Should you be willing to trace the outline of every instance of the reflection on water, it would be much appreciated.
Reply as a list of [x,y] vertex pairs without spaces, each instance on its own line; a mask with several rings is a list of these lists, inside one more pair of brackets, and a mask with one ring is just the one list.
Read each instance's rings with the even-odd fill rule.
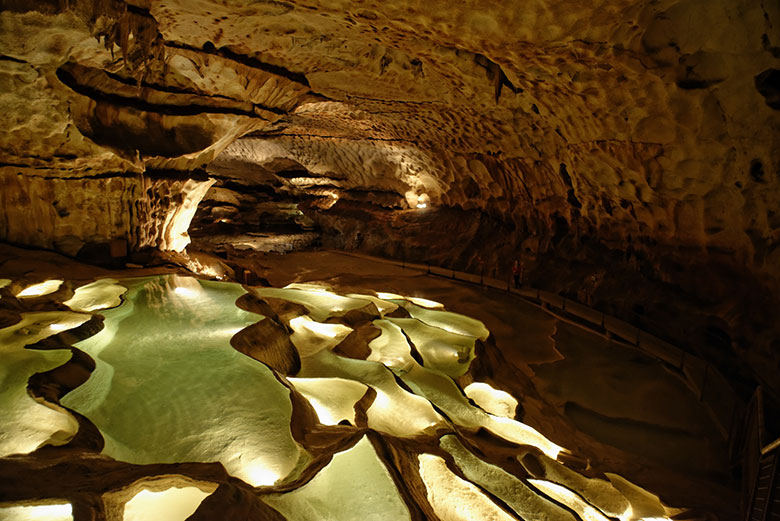
[[[221,462],[230,474],[254,486],[283,485],[305,475],[296,485],[259,496],[289,519],[410,519],[410,501],[428,501],[422,509],[446,519],[575,519],[572,510],[588,521],[617,517],[628,521],[651,515],[663,520],[668,512],[657,498],[613,474],[606,480],[585,477],[554,460],[563,449],[532,428],[514,419],[517,398],[484,382],[473,382],[463,390],[456,379],[469,373],[477,344],[491,334],[480,321],[444,310],[441,303],[389,293],[337,295],[322,285],[304,284],[252,290],[254,297],[289,301],[293,311],[268,318],[281,326],[266,334],[288,335],[292,343],[273,338],[255,338],[255,342],[295,349],[302,363],[299,373],[286,378],[230,347],[231,336],[265,317],[239,309],[235,303],[246,291],[238,284],[201,281],[191,277],[168,275],[117,281],[109,279],[80,287],[68,304],[75,310],[101,313],[105,318],[103,331],[75,345],[94,359],[96,366],[87,382],[67,394],[61,402],[94,422],[105,439],[104,455],[129,463]],[[5,364],[25,365],[14,382],[17,398],[32,371],[51,368],[65,362],[67,350],[44,354],[22,350],[30,338],[42,338],[84,322],[89,316],[59,311],[50,317],[28,313],[18,325],[0,330],[0,347],[21,360],[6,357]],[[186,518],[210,492],[174,488],[138,493],[126,512],[146,512],[160,501]],[[531,457],[542,474],[512,472],[490,461],[489,453],[461,434],[485,431],[518,446],[516,465]],[[317,440],[337,439],[306,450],[292,437],[291,424],[297,420],[317,427]],[[291,390],[312,404],[313,419],[293,418]],[[393,456],[377,439],[401,443],[409,453]],[[57,434],[44,429],[34,443],[55,443]],[[315,457],[324,457],[313,472],[301,474]],[[33,404],[71,421],[71,416],[29,400]],[[24,339],[17,333],[26,325]]]
[[96,424],[106,440],[104,453],[117,459],[134,463],[219,461],[233,474],[254,485],[270,485],[288,476],[307,456],[291,437],[290,428],[292,409],[287,388],[280,384],[268,368],[232,349],[229,342],[235,331],[258,321],[263,317],[236,308],[235,300],[245,292],[238,284],[208,282],[172,275],[123,281],[128,288],[122,306],[103,312],[106,326],[102,332],[76,345],[95,359],[97,366],[87,383],[68,394],[63,400],[63,404],[83,414]]

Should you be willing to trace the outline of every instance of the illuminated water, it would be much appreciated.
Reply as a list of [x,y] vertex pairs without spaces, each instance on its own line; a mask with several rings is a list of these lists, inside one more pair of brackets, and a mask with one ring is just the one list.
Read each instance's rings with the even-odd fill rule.
[[100,430],[106,440],[104,453],[117,459],[134,463],[220,461],[233,474],[254,485],[269,485],[288,476],[307,460],[307,456],[292,438],[290,431],[292,408],[288,391],[267,367],[233,349],[229,343],[231,337],[243,328],[263,318],[237,308],[234,301],[245,292],[238,284],[209,282],[171,275],[121,282],[129,288],[122,306],[103,312],[106,326],[102,332],[76,345],[95,359],[97,366],[87,383],[65,396],[63,403],[88,417]]
[[[246,292],[239,284],[201,281],[191,277],[171,275],[117,281],[110,278],[80,287],[66,304],[75,311],[98,312],[104,316],[104,330],[75,345],[94,359],[96,366],[88,381],[67,394],[61,403],[87,417],[103,434],[105,455],[129,463],[221,462],[230,474],[254,486],[287,484],[296,479],[317,454],[308,454],[291,435],[293,416],[289,385],[310,402],[321,425],[357,424],[356,406],[364,401],[364,424],[377,434],[417,444],[408,457],[420,488],[416,492],[441,519],[513,519],[515,514],[527,519],[572,521],[575,511],[585,520],[665,518],[665,509],[657,498],[614,474],[605,479],[587,478],[554,460],[563,449],[529,426],[513,419],[517,398],[480,381],[461,389],[455,379],[469,371],[477,342],[491,334],[480,321],[443,310],[442,303],[388,293],[336,295],[324,287],[310,284],[253,290],[258,296],[286,300],[303,306],[307,313],[284,322],[301,360],[301,371],[288,379],[274,373],[267,366],[232,349],[230,337],[265,317],[241,310],[234,302]],[[64,364],[70,356],[68,350],[32,351],[23,347],[88,320],[88,313],[57,312],[25,313],[20,323],[0,330],[0,352],[4,357],[0,403],[11,426],[0,431],[0,456],[31,452],[45,444],[63,444],[75,434],[77,425],[71,415],[56,406],[35,401],[25,390],[31,375]],[[291,520],[326,519],[410,519],[410,511],[398,489],[386,456],[363,433],[349,448],[330,449],[329,462],[311,478],[282,493],[276,489],[260,498]],[[178,486],[138,490],[115,517],[129,521],[156,516],[163,508],[171,519],[186,519],[217,486]],[[534,453],[544,476],[516,476],[476,455],[454,433],[458,427],[474,432],[483,428],[512,443],[531,446],[517,454]],[[333,349],[362,325],[341,321],[347,312],[371,322],[379,335],[368,343],[368,359],[346,358]],[[52,511],[41,519],[70,519],[70,504],[47,507],[12,507],[16,515]],[[412,318],[384,317],[401,306]],[[411,354],[414,347],[422,363]]]

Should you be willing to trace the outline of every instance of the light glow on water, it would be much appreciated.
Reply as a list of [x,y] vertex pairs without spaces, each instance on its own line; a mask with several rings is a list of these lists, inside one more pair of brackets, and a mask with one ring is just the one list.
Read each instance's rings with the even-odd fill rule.
[[464,388],[465,394],[487,412],[493,415],[509,418],[513,418],[517,408],[518,402],[513,396],[506,392],[494,388],[488,384],[483,382],[473,382]]
[[444,304],[432,300],[419,297],[403,297],[407,300],[417,305],[425,308],[434,309],[439,309],[444,307]]
[[432,309],[440,309],[444,307],[441,303],[426,298],[405,296],[389,292],[377,292],[377,297],[383,300],[407,301],[422,307]]
[[428,325],[436,327],[452,333],[477,338],[483,341],[487,339],[490,333],[481,321],[460,314],[442,310],[434,309],[430,309],[429,306],[422,306],[412,303],[407,303],[402,306],[409,312],[409,314],[414,318]]
[[[163,276],[128,280],[123,283],[129,288],[122,306],[101,312],[105,318],[105,327],[100,333],[76,344],[96,361],[96,367],[87,382],[67,394],[62,400],[63,404],[87,416],[100,430],[106,441],[104,454],[133,464],[220,461],[230,473],[256,486],[272,484],[297,472],[310,456],[292,438],[290,427],[292,408],[288,389],[277,380],[269,368],[233,349],[229,341],[236,330],[260,321],[262,317],[237,308],[234,301],[246,292],[237,284],[202,281],[189,277]],[[150,421],[156,428],[147,428]]]
[[57,332],[66,330],[70,327],[66,324],[58,323],[53,323],[48,326],[52,331],[56,331]]
[[410,519],[409,511],[382,461],[377,455],[368,438],[365,436],[352,447],[342,452],[336,453],[329,464],[324,468],[308,483],[290,492],[264,496],[263,500],[277,510],[289,521],[335,520],[344,521],[378,521],[383,520],[404,521]]
[[528,481],[544,493],[554,499],[562,503],[576,512],[581,517],[583,521],[609,521],[604,515],[586,502],[574,492],[558,484],[543,480],[533,479]]
[[159,519],[167,521],[184,521],[196,511],[202,501],[212,493],[217,487],[213,486],[211,491],[207,492],[195,487],[172,487],[166,490],[158,491],[143,489],[125,504],[124,508],[123,521],[147,521],[151,519]]
[[350,311],[364,310],[377,314],[376,309],[370,301],[363,299],[351,298],[336,294],[319,285],[301,284],[294,284],[284,288],[260,288],[252,290],[259,296],[282,299],[304,306],[313,320],[319,322],[325,322],[328,318],[341,316]]
[[56,292],[60,287],[64,281],[61,279],[52,279],[37,284],[31,285],[19,292],[16,296],[22,298],[26,298],[44,296]]
[[[285,486],[302,475],[314,457],[332,458],[315,476],[291,491],[285,488],[263,490],[263,500],[292,521],[313,519],[410,519],[410,513],[386,465],[401,437],[409,447],[423,447],[426,442],[453,456],[446,461],[438,454],[409,452],[402,457],[417,468],[429,504],[442,520],[513,520],[514,513],[523,518],[573,521],[575,516],[552,499],[575,511],[583,521],[607,521],[606,514],[621,521],[669,521],[659,498],[616,475],[606,474],[610,481],[584,477],[554,460],[563,449],[534,428],[513,419],[519,402],[512,395],[485,382],[471,382],[476,342],[491,334],[481,321],[444,310],[442,304],[424,298],[379,293],[338,295],[324,284],[295,283],[286,288],[250,288],[255,296],[301,304],[310,312],[282,322],[300,357],[300,371],[293,376],[278,375],[265,365],[231,348],[229,339],[264,318],[236,307],[236,299],[246,294],[239,284],[208,282],[176,274],[119,281],[106,279],[79,287],[67,303],[75,311],[102,313],[105,328],[75,346],[84,350],[97,364],[87,381],[62,398],[63,405],[83,414],[98,427],[105,441],[104,454],[118,460],[138,464],[220,461],[230,475],[256,487]],[[80,326],[91,317],[81,312],[23,312],[20,323],[0,329],[0,404],[13,430],[0,426],[0,455],[29,453],[46,444],[65,444],[76,433],[77,421],[61,407],[41,403],[28,395],[27,381],[36,372],[44,372],[65,363],[70,357],[70,350],[35,351],[24,348],[58,332]],[[122,512],[111,512],[112,520],[141,521],[146,519],[186,520],[217,487],[176,485],[163,490],[159,482],[141,489],[130,500],[121,499]],[[512,443],[536,447],[548,457],[535,453],[545,472],[519,477],[492,463],[460,435],[483,429]],[[70,504],[0,507],[0,519],[72,521]],[[310,429],[305,435],[323,436],[338,432],[347,447],[310,455],[293,437],[291,423],[296,419]],[[293,419],[291,395],[307,400],[316,414]],[[412,318],[382,318],[402,305]],[[357,329],[343,353],[333,350]],[[337,425],[346,423],[373,431],[372,434]],[[285,344],[269,337],[269,346]],[[412,357],[412,342],[420,357]]]
[[400,437],[413,437],[423,434],[433,434],[437,428],[445,425],[445,421],[433,408],[429,401],[402,388],[388,369],[380,364],[364,360],[344,358],[328,350],[321,350],[311,357],[303,358],[300,376],[310,379],[337,378],[352,380],[373,388],[377,395],[367,412],[368,426],[377,431]]
[[387,292],[377,292],[377,297],[384,300],[403,300],[406,298],[401,295],[393,293]]
[[478,487],[467,481],[462,479],[452,472],[441,457],[430,454],[420,454],[418,458],[420,475],[426,488],[428,500],[439,518],[454,521],[470,521],[474,520],[497,521],[514,521],[513,517],[499,507],[480,491]]
[[73,521],[72,506],[70,503],[62,503],[58,504],[17,506],[0,507],[0,519],[11,521]]
[[425,367],[441,372],[450,377],[456,378],[466,373],[471,362],[474,358],[475,337],[450,332],[438,327],[431,326],[414,318],[407,319],[389,318],[390,321],[401,328],[415,346],[423,359]]
[[121,295],[127,291],[127,288],[118,283],[115,279],[108,278],[98,280],[89,284],[80,287],[76,289],[72,298],[63,303],[74,311],[79,312],[92,312],[117,306],[121,303]]
[[193,298],[197,297],[198,293],[194,290],[190,288],[184,287],[177,287],[173,289],[177,295],[189,298]]
[[76,327],[87,321],[91,316],[64,311],[22,313],[20,322],[0,330],[0,409],[2,416],[0,423],[0,458],[8,455],[30,453],[45,445],[63,445],[72,439],[78,429],[78,423],[72,415],[61,407],[34,398],[28,390],[28,381],[34,374],[49,371],[66,363],[72,357],[68,349],[36,350],[25,348],[55,334],[59,331]]
[[284,476],[272,469],[267,467],[261,462],[248,464],[241,467],[239,471],[237,471],[236,475],[254,486],[272,486],[278,482]]
[[290,320],[290,327],[293,331],[290,339],[297,349],[301,357],[310,356],[324,349],[331,349],[336,346],[343,340],[353,331],[350,327],[340,324],[321,323],[313,320],[310,317],[303,315]]
[[397,304],[383,300],[377,297],[370,295],[368,295],[351,293],[346,296],[351,298],[367,300],[373,303],[377,308],[379,312],[381,317],[384,317],[386,314],[391,313],[400,307]]
[[342,378],[295,378],[291,377],[287,380],[306,398],[315,410],[321,423],[325,425],[335,425],[344,420],[355,425],[355,413],[354,406],[365,394],[368,389],[367,385],[353,380]]
[[523,519],[546,519],[560,521],[575,521],[575,517],[569,512],[546,498],[542,497],[532,489],[522,480],[499,467],[482,460],[470,451],[452,434],[441,437],[440,446],[452,456],[456,464],[468,480],[482,487],[503,501]]
[[489,421],[484,425],[489,430],[510,441],[520,444],[532,445],[538,448],[552,459],[556,459],[563,448],[549,440],[535,429],[523,423],[508,418],[489,415]]

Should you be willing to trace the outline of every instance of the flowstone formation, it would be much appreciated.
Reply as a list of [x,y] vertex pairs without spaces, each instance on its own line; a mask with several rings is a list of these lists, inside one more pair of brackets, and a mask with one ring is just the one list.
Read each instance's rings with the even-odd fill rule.
[[[112,519],[131,521],[163,516],[168,520],[229,518],[294,520],[325,519],[419,520],[540,519],[552,521],[649,521],[697,513],[664,505],[659,498],[617,475],[596,473],[564,448],[517,419],[517,398],[471,377],[471,366],[491,334],[479,320],[444,310],[441,303],[392,293],[358,291],[341,295],[320,284],[292,284],[284,288],[243,288],[233,283],[203,281],[179,274],[126,279],[102,279],[88,284],[65,281],[60,297],[36,296],[37,307],[53,306],[62,296],[73,311],[23,312],[17,322],[0,330],[0,347],[31,366],[0,394],[2,402],[17,401],[32,371],[49,371],[31,378],[26,406],[54,409],[59,419],[40,420],[34,434],[21,418],[4,423],[2,477],[17,476],[3,486],[0,518],[53,520]],[[22,284],[9,280],[2,297],[24,304]],[[54,431],[58,421],[78,428]],[[256,348],[245,354],[238,351],[251,343]]]

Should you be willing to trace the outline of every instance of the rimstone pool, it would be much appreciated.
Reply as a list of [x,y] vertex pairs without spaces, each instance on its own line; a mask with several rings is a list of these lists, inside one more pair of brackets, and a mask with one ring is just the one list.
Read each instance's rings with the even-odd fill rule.
[[[233,486],[256,497],[278,519],[396,520],[435,517],[442,519],[520,519],[604,521],[610,518],[628,521],[664,520],[680,511],[614,473],[596,477],[564,463],[577,457],[516,417],[517,399],[508,392],[465,376],[491,334],[480,320],[445,310],[444,303],[387,292],[337,293],[325,284],[291,284],[283,288],[249,288],[174,274],[128,279],[103,279],[77,288],[66,304],[72,311],[26,312],[19,323],[0,330],[5,375],[0,396],[6,416],[0,446],[4,455],[28,454],[45,445],[68,445],[80,428],[71,410],[93,425],[102,437],[101,457],[137,465],[216,463],[223,465]],[[221,485],[168,466],[166,470],[103,494],[103,508],[115,519],[185,519],[197,513]],[[99,312],[103,328],[73,345],[95,361],[88,379],[62,396],[61,406],[27,394],[27,378],[70,362],[69,350],[25,348],[56,333],[79,327]],[[0,519],[73,520],[71,504],[52,498],[37,505],[0,505]],[[230,340],[257,328],[254,336],[256,360],[233,347]],[[291,371],[273,362],[281,358],[293,361]],[[59,284],[44,287],[55,292]]]

